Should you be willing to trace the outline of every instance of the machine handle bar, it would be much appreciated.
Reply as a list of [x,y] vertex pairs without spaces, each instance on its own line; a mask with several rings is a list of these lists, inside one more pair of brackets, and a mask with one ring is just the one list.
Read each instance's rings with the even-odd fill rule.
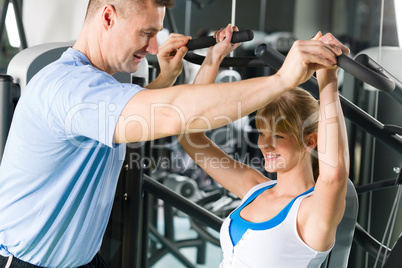
[[[370,85],[387,93],[391,93],[395,88],[395,82],[385,75],[377,70],[369,68],[347,56],[343,54],[337,57],[337,65],[344,70],[360,80]],[[269,46],[265,44],[261,44],[255,49],[255,53],[258,58],[265,62],[273,68],[279,70],[283,63],[285,56]]]
[[[193,39],[188,41],[187,45],[186,45],[189,51],[197,49],[207,48],[216,44],[216,39],[212,36],[207,36],[209,37],[204,37]],[[236,43],[248,41],[252,40],[254,37],[254,33],[250,30],[243,30],[241,31],[233,32],[233,35],[231,41],[232,43]]]

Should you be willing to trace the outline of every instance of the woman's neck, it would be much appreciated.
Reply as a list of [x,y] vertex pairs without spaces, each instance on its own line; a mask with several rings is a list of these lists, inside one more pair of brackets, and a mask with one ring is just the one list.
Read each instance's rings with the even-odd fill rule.
[[303,165],[299,164],[294,168],[288,171],[280,172],[277,173],[277,181],[276,190],[280,195],[280,193],[292,195],[297,195],[301,193],[306,191],[315,185],[314,177],[313,172],[311,165]]

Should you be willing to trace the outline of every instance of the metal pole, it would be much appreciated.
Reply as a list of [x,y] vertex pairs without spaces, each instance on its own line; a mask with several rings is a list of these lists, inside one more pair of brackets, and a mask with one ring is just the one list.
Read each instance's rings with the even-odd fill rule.
[[191,34],[191,16],[192,2],[191,0],[187,0],[186,3],[185,20],[185,28],[184,32],[186,36],[190,36]]
[[22,49],[26,49],[28,46],[24,28],[23,24],[22,13],[21,4],[19,0],[13,0],[14,11],[19,34],[21,45],[20,47],[22,51]]
[[180,252],[178,247],[169,239],[159,234],[155,227],[151,225],[149,226],[150,234],[153,236],[167,249],[175,257],[186,267],[191,268],[195,268],[195,266]]
[[8,5],[10,0],[3,0],[3,6],[0,19],[0,45],[2,44],[2,40],[3,34],[5,27],[5,22],[8,9]]
[[142,219],[143,215],[143,166],[133,164],[130,162],[133,157],[138,158],[138,154],[142,160],[144,153],[144,147],[142,143],[135,144],[127,144],[126,160],[128,164],[126,167],[126,199],[127,197],[126,217],[124,229],[123,250],[122,254],[123,268],[141,267],[142,247],[142,241],[143,223]]
[[261,0],[260,12],[260,16],[259,29],[260,31],[264,31],[265,29],[266,13],[266,7],[267,1],[265,0]]
[[178,33],[179,32],[176,24],[175,19],[171,10],[169,9],[167,9],[166,12],[168,20],[170,24],[171,32],[176,33]]
[[[141,256],[141,267],[149,267],[148,261],[149,245],[149,228],[151,220],[152,214],[152,196],[146,192],[145,193],[142,188],[143,193],[142,206],[142,226],[141,249],[142,249]],[[150,141],[145,143],[144,152],[145,156],[149,157],[149,159],[153,159],[152,146]],[[143,174],[150,175],[152,167],[149,163],[149,165],[143,167]],[[141,180],[141,187],[143,183]]]
[[5,29],[5,22],[9,4],[12,3],[13,5],[16,22],[19,34],[20,42],[21,42],[20,49],[25,49],[29,46],[27,46],[27,41],[23,24],[21,4],[19,0],[4,0],[3,5],[3,7],[0,19],[0,44],[2,44],[2,41],[3,33]]
[[11,123],[12,105],[12,97],[13,79],[10,75],[0,74],[0,110],[1,108],[0,115],[0,163],[2,158],[4,150],[5,145]]
[[143,186],[144,190],[154,195],[160,199],[168,203],[182,211],[191,217],[198,220],[214,230],[219,231],[222,224],[223,220],[209,211],[202,207],[187,199],[146,175],[144,175],[143,178],[144,182]]

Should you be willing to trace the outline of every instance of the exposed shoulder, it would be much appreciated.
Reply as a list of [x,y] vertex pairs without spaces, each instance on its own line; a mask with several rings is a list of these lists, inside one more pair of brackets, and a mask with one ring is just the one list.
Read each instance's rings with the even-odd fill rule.
[[320,251],[325,251],[331,248],[334,243],[335,239],[336,229],[332,229],[320,223],[320,219],[315,218],[314,210],[315,202],[313,193],[312,195],[305,197],[302,201],[300,205],[297,217],[297,228],[300,238],[309,246],[315,250]]
[[238,179],[237,183],[238,189],[237,193],[233,192],[237,196],[241,199],[243,199],[246,194],[255,186],[257,185],[271,180],[269,179],[256,169],[246,165],[243,165],[242,168],[236,170],[236,175],[235,175]]
[[252,181],[253,180],[248,181],[248,184],[246,185],[245,186],[246,191],[245,191],[243,196],[241,198],[243,199],[259,189],[276,183],[276,181],[270,179],[264,176],[260,177],[262,178]]
[[305,198],[301,201],[300,206],[298,212],[298,224],[302,224],[306,222],[309,217],[314,205],[314,193],[313,191],[310,195],[303,197]]
[[311,208],[313,204],[313,194],[310,195],[305,197],[304,198],[301,202],[298,213],[298,218],[300,218],[302,216],[308,215],[309,211],[311,211]]

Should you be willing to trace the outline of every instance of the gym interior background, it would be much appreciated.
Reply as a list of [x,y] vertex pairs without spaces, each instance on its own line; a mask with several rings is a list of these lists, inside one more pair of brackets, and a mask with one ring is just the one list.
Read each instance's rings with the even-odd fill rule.
[[[351,58],[366,49],[384,46],[399,47],[402,39],[402,0],[237,0],[176,0],[176,6],[167,12],[165,23],[168,32],[177,32],[196,37],[207,35],[233,21],[241,29],[251,29],[254,33],[254,40],[245,43],[235,52],[235,56],[253,55],[255,47],[263,41],[285,54],[295,39],[310,39],[317,31],[330,32],[351,48]],[[6,73],[9,62],[22,49],[46,43],[72,41],[78,36],[85,14],[87,0],[1,0],[2,15],[0,51],[0,73]],[[142,212],[151,218],[149,234],[145,242],[147,250],[141,254],[149,259],[145,263],[150,267],[217,267],[221,258],[219,246],[211,242],[218,237],[217,233],[189,219],[185,214],[155,198],[150,198],[148,205],[154,213]],[[217,191],[224,197],[202,205],[226,214],[237,201],[229,194],[224,192],[201,171],[192,165],[181,150],[169,138],[148,145],[145,150],[151,151],[161,159],[180,162],[165,168],[148,165],[148,173],[154,180],[162,180],[165,185],[193,201],[197,201]],[[382,143],[378,142],[370,135],[348,122],[348,129],[352,164],[350,178],[356,186],[397,177],[400,169],[401,155]],[[123,239],[130,239],[130,224],[136,220],[129,217],[131,206],[127,205],[128,185],[123,173],[117,193],[114,208],[101,252],[113,267],[124,267],[123,255],[130,255],[129,243],[123,243]],[[350,82],[351,78],[346,73],[341,79],[340,91],[344,96],[384,124],[402,125],[401,105],[385,94],[360,83]],[[395,187],[370,193],[359,195],[359,224],[378,240],[382,240],[396,192]],[[251,142],[253,137],[252,122],[246,121],[236,126],[230,126],[223,131],[209,133],[230,152],[244,157],[257,154],[252,148],[240,143],[236,135],[248,133]],[[233,67],[220,79],[243,79],[272,73],[268,67]],[[375,259],[353,242],[348,267],[372,267]],[[402,231],[401,213],[397,213],[396,223],[389,242],[391,246],[395,243]],[[188,82],[193,66],[189,65],[179,82]],[[155,57],[149,56],[148,60],[155,73],[157,69]],[[395,59],[390,62],[380,62],[385,66],[397,65],[402,59]],[[402,71],[392,74],[402,81]],[[202,228],[207,234],[201,235],[194,230]],[[189,263],[178,257],[177,252],[183,255]],[[24,32],[16,26],[22,22]],[[206,248],[204,252],[200,250],[202,242]],[[206,235],[212,235],[211,240],[205,239]]]

